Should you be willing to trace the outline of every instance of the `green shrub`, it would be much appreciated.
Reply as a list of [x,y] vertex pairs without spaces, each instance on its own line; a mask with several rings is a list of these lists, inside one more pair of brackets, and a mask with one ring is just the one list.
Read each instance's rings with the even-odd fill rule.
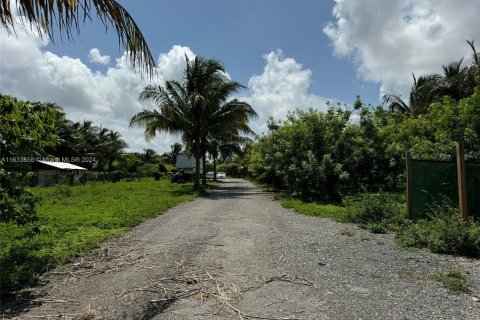
[[54,191],[52,192],[52,196],[56,198],[67,198],[72,196],[73,192],[71,187],[63,185],[57,185],[54,187]]
[[408,247],[428,247],[432,252],[463,255],[475,257],[480,257],[480,224],[471,218],[465,220],[460,218],[457,207],[447,201],[443,201],[432,206],[429,219],[421,220],[413,224],[401,232],[398,238],[398,242],[401,246]]
[[403,215],[404,207],[394,196],[384,193],[380,193],[376,194],[364,194],[360,196],[359,200],[352,204],[352,208],[348,210],[347,219],[351,222],[359,223],[363,227],[375,233],[385,233],[389,231],[399,230],[407,223]]
[[469,292],[469,284],[467,279],[465,275],[457,268],[447,270],[445,273],[437,273],[434,278],[444,284],[444,286],[452,292],[456,293],[465,292]]

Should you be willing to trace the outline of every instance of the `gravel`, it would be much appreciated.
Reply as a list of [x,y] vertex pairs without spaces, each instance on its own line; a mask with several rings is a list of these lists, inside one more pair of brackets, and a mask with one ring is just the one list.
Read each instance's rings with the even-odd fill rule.
[[[393,236],[372,234],[354,225],[300,215],[282,207],[270,194],[261,190],[244,180],[226,179],[207,196],[180,205],[159,216],[136,227],[121,237],[101,245],[101,249],[45,276],[44,284],[34,289],[34,296],[4,307],[0,317],[19,319],[174,319],[434,319],[480,319],[480,260],[434,254],[421,250],[400,250],[395,246]],[[437,281],[435,274],[456,267],[465,273],[471,286],[468,293],[453,294]]]

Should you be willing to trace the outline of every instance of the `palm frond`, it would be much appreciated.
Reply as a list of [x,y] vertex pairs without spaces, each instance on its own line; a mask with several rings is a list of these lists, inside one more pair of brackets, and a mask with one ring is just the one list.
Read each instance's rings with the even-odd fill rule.
[[382,98],[383,102],[387,104],[390,111],[397,111],[403,113],[410,113],[411,111],[410,107],[398,96],[393,94],[385,94]]
[[467,44],[469,45],[473,52],[472,55],[473,60],[474,64],[478,67],[480,67],[480,59],[479,54],[476,50],[473,39],[472,41],[466,40]]
[[[113,0],[16,0],[18,11],[19,9],[21,23],[27,22],[32,29],[36,29],[39,35],[43,36],[47,36],[53,41],[55,41],[55,30],[58,30],[60,36],[66,35],[68,40],[73,40],[74,33],[79,34],[82,25],[87,19],[91,21],[91,14],[94,9],[96,14],[107,30],[109,26],[114,28],[118,36],[119,47],[123,47],[127,51],[131,64],[142,72],[146,72],[151,77],[155,72],[155,63],[152,55],[144,37],[138,26],[130,14],[120,4]],[[1,0],[0,7],[0,23],[10,32],[15,30],[16,23],[15,14],[11,9],[10,0]]]

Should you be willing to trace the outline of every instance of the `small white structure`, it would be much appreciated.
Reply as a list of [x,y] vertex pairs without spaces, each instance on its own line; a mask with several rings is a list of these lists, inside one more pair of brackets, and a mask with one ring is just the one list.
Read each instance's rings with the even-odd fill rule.
[[34,164],[34,169],[38,171],[38,186],[47,186],[59,183],[79,184],[82,177],[87,170],[87,169],[73,164],[64,162],[43,161],[39,161]]
[[[177,170],[187,170],[195,173],[196,163],[195,157],[188,155],[183,154],[179,154],[176,158],[176,163],[175,165]],[[201,158],[200,161],[200,173],[203,173],[203,163]]]

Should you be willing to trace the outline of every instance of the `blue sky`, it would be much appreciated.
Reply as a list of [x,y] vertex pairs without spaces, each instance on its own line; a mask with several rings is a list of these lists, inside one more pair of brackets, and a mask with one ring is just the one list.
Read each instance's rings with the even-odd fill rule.
[[[130,12],[142,31],[158,64],[160,77],[159,82],[181,77],[185,54],[191,57],[195,55],[221,60],[232,78],[248,87],[237,95],[251,104],[260,113],[260,118],[251,124],[257,134],[265,130],[265,121],[270,115],[281,119],[290,109],[314,107],[325,110],[325,100],[331,100],[351,104],[358,93],[366,103],[379,105],[381,93],[391,92],[406,96],[411,85],[411,73],[421,74],[441,71],[441,65],[465,56],[465,63],[470,63],[470,52],[464,40],[480,35],[480,3],[476,0],[451,1],[445,0],[398,1],[394,0],[331,0],[229,0],[126,1],[122,0],[121,4]],[[0,27],[0,92],[25,99],[55,102],[63,106],[73,120],[88,119],[121,132],[133,151],[151,147],[162,153],[180,138],[162,135],[150,142],[144,141],[141,129],[128,129],[128,120],[135,113],[151,106],[140,103],[136,97],[146,83],[131,70],[125,60],[123,49],[119,49],[116,35],[112,29],[105,33],[105,29],[96,19],[91,23],[87,22],[73,43],[56,38],[55,45],[47,39],[39,39],[33,32],[17,33],[17,37],[8,36]]]
[[[263,55],[276,50],[281,49],[285,56],[293,58],[305,68],[312,70],[310,92],[325,97],[351,102],[357,94],[374,103],[378,103],[378,83],[361,81],[356,77],[355,65],[351,62],[333,56],[331,43],[323,31],[328,22],[334,22],[332,14],[334,1],[296,0],[254,0],[232,1],[217,0],[201,1],[182,0],[178,1],[119,1],[135,19],[144,34],[155,57],[160,53],[167,52],[175,45],[190,47],[197,55],[209,58],[216,58],[223,62],[232,78],[246,85],[252,75],[262,73],[265,63]],[[84,59],[91,48],[98,48],[102,54],[114,57],[121,55],[118,48],[116,36],[113,32],[104,33],[102,25],[95,22],[84,27],[75,43],[51,44],[47,49],[62,55]],[[90,65],[94,68],[102,70],[100,66]]]

